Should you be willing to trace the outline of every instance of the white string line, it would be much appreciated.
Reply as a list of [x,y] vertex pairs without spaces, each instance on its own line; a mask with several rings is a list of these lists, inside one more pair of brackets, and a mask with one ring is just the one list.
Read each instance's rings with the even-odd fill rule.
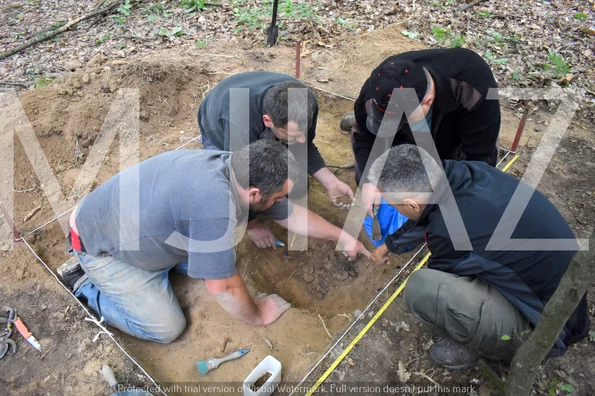
[[400,275],[413,261],[418,255],[426,246],[428,244],[424,243],[412,257],[385,286],[366,307],[341,336],[335,343],[318,361],[312,368],[303,378],[293,389],[295,389],[288,396],[292,396],[296,391],[315,370],[320,364],[334,349],[339,343],[348,333],[362,317],[372,306],[377,300],[393,283]]
[[44,227],[57,220],[61,218],[72,211],[76,206],[76,205],[66,211],[53,218],[49,220],[45,223],[31,231],[27,233],[27,237],[28,236],[34,233]]
[[193,141],[197,141],[202,142],[201,139],[202,135],[198,135],[187,142],[183,144],[174,150],[178,150],[193,142]]
[[500,168],[499,167],[504,160],[508,157],[508,155],[512,153],[509,149],[504,149],[507,150],[507,153],[502,157],[498,163],[497,162],[496,168]]
[[306,82],[310,87],[329,94],[354,102],[356,101],[356,99],[343,95],[335,93],[325,89],[315,86],[310,83]]
[[35,257],[57,281],[60,286],[70,294],[83,310],[84,310],[88,317],[85,318],[86,321],[94,322],[101,330],[92,341],[95,342],[100,334],[106,334],[115,344],[145,375],[156,387],[162,395],[167,396],[167,395],[156,382],[144,369],[116,340],[111,332],[110,332],[101,324],[103,321],[103,316],[100,321],[96,319],[79,299],[61,282],[57,276],[41,258],[37,254],[25,239],[23,237],[14,241],[19,241],[23,242]]
[[85,321],[89,321],[100,327],[101,331],[98,332],[92,340],[94,344],[102,333],[103,334],[114,335],[101,323],[104,323],[104,318],[102,315],[99,321],[95,318],[87,318],[89,317],[84,318]]

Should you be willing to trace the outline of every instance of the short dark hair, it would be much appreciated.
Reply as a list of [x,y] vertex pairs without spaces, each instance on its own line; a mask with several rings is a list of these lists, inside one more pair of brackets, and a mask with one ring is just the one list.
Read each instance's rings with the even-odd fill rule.
[[443,177],[443,172],[441,168],[431,155],[422,148],[415,145],[407,144],[395,146],[388,150],[375,160],[371,167],[369,174],[369,178],[380,190],[390,193],[424,193],[433,191],[432,185],[438,182]]
[[282,143],[271,140],[263,139],[254,142],[233,153],[231,157],[231,166],[236,180],[242,188],[246,189],[254,187],[259,189],[265,198],[281,190],[287,179],[291,179],[295,184],[299,175],[299,166],[293,155]]
[[[304,84],[298,81],[285,81],[277,84],[273,86],[266,92],[263,103],[263,109],[265,114],[269,115],[276,127],[285,128],[289,121],[296,122],[302,132],[307,134],[308,130],[308,125],[312,125],[314,120],[314,116],[317,111],[317,101],[315,96],[311,89]],[[289,89],[297,89],[307,89],[307,101],[303,103],[300,101],[292,102],[291,109],[288,105]]]

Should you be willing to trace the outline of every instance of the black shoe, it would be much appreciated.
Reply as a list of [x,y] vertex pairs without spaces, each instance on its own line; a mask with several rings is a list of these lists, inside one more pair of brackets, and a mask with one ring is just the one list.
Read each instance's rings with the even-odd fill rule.
[[443,339],[432,345],[428,351],[431,360],[438,366],[451,370],[463,370],[471,368],[479,361],[480,357],[476,354],[465,347],[454,342],[449,339]]
[[352,126],[354,125],[355,121],[355,116],[353,111],[352,111],[345,113],[342,117],[340,124],[341,133],[345,135],[349,135],[351,132]]
[[76,257],[71,257],[56,270],[58,274],[64,283],[68,286],[71,291],[74,291],[76,284],[85,274],[80,265]]

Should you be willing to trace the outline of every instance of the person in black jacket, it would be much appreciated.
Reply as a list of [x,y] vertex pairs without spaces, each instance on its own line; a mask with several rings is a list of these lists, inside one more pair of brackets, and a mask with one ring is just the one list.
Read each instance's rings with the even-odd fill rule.
[[[287,146],[299,162],[302,173],[292,192],[292,197],[301,197],[307,193],[308,181],[308,174],[324,186],[332,203],[342,209],[350,208],[341,198],[346,197],[349,202],[355,197],[352,189],[327,168],[322,157],[313,141],[316,135],[318,105],[315,95],[306,85],[289,75],[263,71],[254,71],[235,74],[226,78],[211,89],[201,104],[198,111],[198,122],[204,148],[210,150],[236,151],[257,140],[266,139],[279,141]],[[260,247],[276,247],[276,238],[268,227],[252,217],[248,227],[248,234],[253,242]],[[286,200],[276,205],[287,205]]]
[[[443,338],[429,349],[430,358],[438,365],[451,369],[464,369],[473,366],[481,356],[511,362],[514,353],[540,320],[544,307],[555,291],[578,248],[573,232],[555,206],[542,194],[515,178],[482,162],[444,160],[442,169],[426,151],[415,145],[401,145],[392,148],[377,159],[371,168],[370,178],[379,189],[386,201],[410,219],[373,252],[372,259],[376,264],[385,264],[389,251],[398,254],[411,245],[425,240],[431,253],[427,268],[414,272],[407,282],[404,293],[406,304],[414,315]],[[589,329],[586,293],[563,329],[548,356],[555,357],[563,355],[568,346],[586,337]],[[521,202],[510,202],[517,188],[530,200],[519,217],[510,218],[499,225],[507,207],[522,206]],[[502,224],[514,231],[500,248],[492,239],[502,238]],[[552,247],[553,243],[564,239],[564,247]],[[455,211],[460,213],[461,226],[457,228]],[[448,207],[449,196],[456,205]]]
[[[355,156],[356,180],[362,189],[362,199],[367,210],[372,216],[371,203],[380,204],[380,197],[365,173],[366,164],[375,160],[371,155],[372,147],[376,139],[384,139],[383,148],[404,144],[415,144],[412,132],[429,129],[441,159],[482,161],[495,167],[497,160],[497,141],[501,122],[499,100],[486,100],[489,89],[497,87],[492,71],[483,59],[473,51],[461,48],[412,51],[389,57],[374,70],[364,84],[354,106],[354,122],[351,129],[351,143]],[[413,88],[417,96],[419,108],[407,118],[403,116],[394,139],[378,137],[379,128],[395,88]],[[424,117],[428,127],[423,125]]]

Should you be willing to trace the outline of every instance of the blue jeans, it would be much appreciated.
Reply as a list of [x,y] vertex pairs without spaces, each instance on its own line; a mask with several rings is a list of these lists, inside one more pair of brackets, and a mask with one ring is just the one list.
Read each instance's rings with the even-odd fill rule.
[[[76,297],[86,299],[88,306],[98,314],[108,324],[136,337],[162,343],[169,343],[176,339],[182,332],[186,325],[186,320],[168,279],[168,275],[171,268],[158,271],[148,271],[122,261],[106,253],[96,257],[89,254],[75,251],[76,256],[88,278],[81,283],[74,292]],[[187,273],[187,260],[174,268]]]
[[214,150],[219,151],[222,149],[220,149],[214,145],[206,135],[202,134],[201,135],[201,141],[205,150]]

